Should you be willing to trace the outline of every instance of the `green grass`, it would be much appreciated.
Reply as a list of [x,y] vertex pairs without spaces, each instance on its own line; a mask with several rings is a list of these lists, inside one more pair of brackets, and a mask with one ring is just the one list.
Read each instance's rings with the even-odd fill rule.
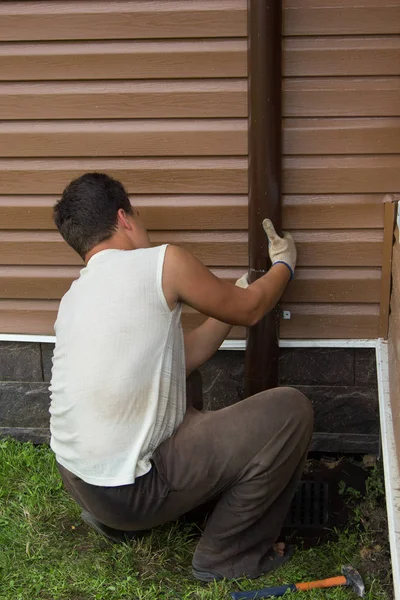
[[[179,523],[166,526],[129,545],[111,545],[81,522],[79,509],[63,490],[52,453],[46,446],[37,447],[4,439],[0,444],[0,600],[119,600],[127,598],[134,600],[178,599],[183,600],[211,600],[230,599],[229,592],[240,589],[255,589],[266,586],[337,575],[342,564],[351,563],[363,573],[367,587],[367,599],[391,599],[391,587],[386,542],[377,543],[382,525],[375,521],[383,491],[381,476],[377,470],[370,479],[368,496],[365,500],[348,498],[356,504],[355,518],[345,531],[334,532],[334,541],[308,550],[299,550],[289,564],[274,574],[255,581],[227,582],[206,586],[196,583],[191,577],[191,557],[199,532],[196,526]],[[315,591],[299,596],[309,599],[341,600],[354,597],[348,589],[337,588],[328,590]]]

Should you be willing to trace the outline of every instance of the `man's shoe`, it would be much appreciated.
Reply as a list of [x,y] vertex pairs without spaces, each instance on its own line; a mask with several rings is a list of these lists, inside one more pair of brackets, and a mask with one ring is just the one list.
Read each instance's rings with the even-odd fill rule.
[[225,578],[224,577],[217,573],[210,571],[201,571],[197,569],[194,567],[192,567],[192,573],[193,577],[202,582],[207,583],[213,582],[216,581],[221,581]]
[[[284,555],[281,555],[272,548],[267,554],[268,560],[263,570],[262,576],[264,575],[278,569],[288,561],[293,556],[293,546],[286,546]],[[223,576],[215,572],[209,571],[202,571],[192,566],[192,573],[195,578],[200,581],[206,583],[224,580]]]
[[97,531],[101,535],[105,537],[110,541],[114,543],[124,543],[134,538],[135,537],[133,532],[125,532],[121,530],[111,528],[103,524],[98,521],[87,511],[83,510],[81,514],[82,520],[88,525]]

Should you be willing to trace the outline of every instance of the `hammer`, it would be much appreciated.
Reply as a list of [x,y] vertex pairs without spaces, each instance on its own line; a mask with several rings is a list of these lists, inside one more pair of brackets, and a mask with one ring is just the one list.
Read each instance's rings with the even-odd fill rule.
[[231,593],[232,600],[258,600],[264,598],[281,597],[288,591],[294,592],[299,591],[306,591],[318,588],[328,588],[338,586],[347,586],[353,589],[357,596],[364,597],[365,591],[365,587],[360,574],[350,565],[345,565],[341,567],[342,576],[335,577],[323,580],[293,584],[287,584],[282,586],[265,588],[259,590],[251,591],[235,592]]

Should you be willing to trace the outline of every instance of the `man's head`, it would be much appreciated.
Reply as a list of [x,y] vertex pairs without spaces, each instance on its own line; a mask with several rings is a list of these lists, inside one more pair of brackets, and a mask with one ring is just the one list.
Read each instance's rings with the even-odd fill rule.
[[55,223],[64,239],[83,259],[95,249],[116,248],[129,250],[150,245],[149,239],[136,211],[132,207],[123,185],[118,181],[105,174],[99,173],[87,173],[72,181],[65,189],[60,200],[55,205],[53,214]]

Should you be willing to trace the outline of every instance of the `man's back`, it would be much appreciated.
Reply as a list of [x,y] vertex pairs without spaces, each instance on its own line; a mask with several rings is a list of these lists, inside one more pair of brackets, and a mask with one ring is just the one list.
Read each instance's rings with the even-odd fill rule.
[[180,303],[172,312],[168,307],[162,289],[162,273],[166,246],[128,251],[112,249],[102,251],[93,256],[62,300],[55,328],[57,341],[53,360],[51,417],[52,447],[60,464],[89,483],[97,485],[126,485],[150,469],[149,459],[153,450],[176,429],[182,420],[185,407],[185,371],[183,337],[180,322]]

